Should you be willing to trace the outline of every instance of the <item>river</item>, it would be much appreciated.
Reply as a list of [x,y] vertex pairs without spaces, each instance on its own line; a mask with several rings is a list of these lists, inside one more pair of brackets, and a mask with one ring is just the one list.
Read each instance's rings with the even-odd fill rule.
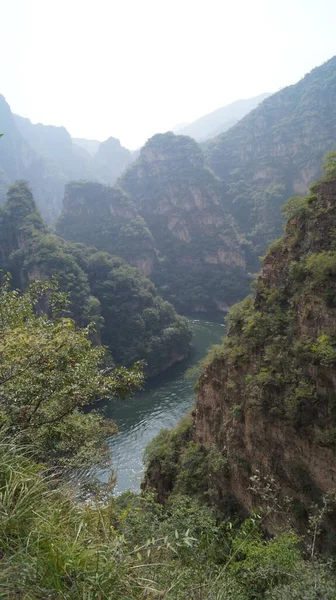
[[[115,420],[119,428],[119,433],[111,437],[108,442],[112,457],[113,467],[117,477],[117,484],[114,493],[119,494],[128,489],[138,492],[143,475],[143,465],[142,458],[146,446],[159,432],[163,428],[173,427],[183,417],[193,404],[194,400],[193,382],[185,378],[185,371],[204,357],[210,346],[220,342],[224,334],[223,320],[217,322],[198,318],[194,319],[190,318],[189,321],[193,332],[192,349],[187,359],[181,363],[172,367],[165,373],[148,382],[144,390],[132,398],[122,401],[114,401],[108,405],[107,416]],[[107,480],[107,472],[101,475],[102,480]]]

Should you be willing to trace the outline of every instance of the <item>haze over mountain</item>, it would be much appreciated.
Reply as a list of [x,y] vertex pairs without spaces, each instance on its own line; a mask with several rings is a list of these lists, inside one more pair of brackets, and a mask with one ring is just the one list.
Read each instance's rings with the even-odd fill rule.
[[180,135],[187,135],[196,139],[196,141],[201,142],[214,137],[224,132],[236,123],[257,106],[266,98],[272,94],[264,93],[252,98],[238,100],[201,117],[195,121],[184,126],[182,125],[176,127],[174,131]]
[[223,182],[222,193],[222,203],[234,217],[242,233],[252,242],[257,255],[262,254],[269,243],[281,234],[283,221],[279,208],[288,197],[306,193],[311,183],[320,176],[323,159],[326,153],[334,149],[336,144],[336,55],[324,64],[314,69],[297,83],[284,89],[269,97],[228,131],[210,141],[205,150],[207,164]]
[[101,142],[97,140],[89,140],[82,138],[72,138],[74,143],[85,150],[87,152],[92,156],[94,157],[97,152]]
[[26,179],[32,188],[36,202],[45,219],[50,223],[60,214],[64,192],[64,185],[71,180],[82,179],[114,184],[118,177],[133,158],[132,153],[121,146],[119,140],[111,138],[98,146],[96,156],[92,156],[83,146],[76,144],[65,128],[40,124],[34,124],[28,119],[17,115],[13,115],[9,106],[4,97],[0,95],[0,122],[3,135],[0,151],[0,203],[5,201],[7,187],[17,179]]
[[[335,49],[336,0],[206,2],[153,0],[113,2],[10,0],[1,12],[2,84],[12,107],[0,95],[0,591],[2,600],[126,600],[336,600],[336,56],[324,62]],[[268,97],[260,90],[281,90]],[[179,122],[173,134],[166,127]]]
[[[65,128],[32,124],[28,119],[12,115],[9,107],[2,97],[4,131],[0,151],[3,197],[8,184],[19,178],[26,178],[31,184],[39,207],[49,222],[60,214],[64,197],[62,217],[57,226],[60,234],[72,241],[81,242],[120,256],[152,278],[163,295],[180,310],[208,311],[223,310],[246,293],[250,274],[259,270],[258,256],[282,231],[281,205],[290,195],[305,192],[310,184],[319,174],[322,157],[335,146],[336,134],[336,56],[307,75],[297,83],[267,98],[229,130],[207,142],[203,151],[191,137],[169,133],[156,135],[142,148],[138,158],[113,137],[100,144],[94,157],[74,143]],[[122,172],[116,189],[104,188],[103,182],[113,186]],[[72,180],[78,180],[74,185],[69,185],[64,195],[64,186]],[[77,183],[84,179],[92,183]]]

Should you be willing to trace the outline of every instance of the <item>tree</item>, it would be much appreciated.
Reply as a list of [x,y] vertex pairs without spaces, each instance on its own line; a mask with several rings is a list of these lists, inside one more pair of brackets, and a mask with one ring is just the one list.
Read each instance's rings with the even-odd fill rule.
[[67,301],[66,297],[58,292],[55,284],[48,282],[31,284],[23,294],[10,290],[9,276],[5,276],[0,287],[0,424],[21,441],[32,445],[36,450],[37,458],[51,464],[88,468],[92,464],[105,464],[108,457],[105,443],[106,437],[117,430],[115,424],[96,411],[88,412],[88,407],[93,408],[101,399],[120,398],[141,387],[143,380],[142,366],[139,362],[131,368],[116,368],[108,364],[108,356],[105,347],[93,346],[89,338],[90,328],[78,329],[72,320],[63,316]]
[[324,178],[325,179],[332,179],[336,178],[336,152],[335,150],[328,153],[325,158],[325,162],[323,166]]

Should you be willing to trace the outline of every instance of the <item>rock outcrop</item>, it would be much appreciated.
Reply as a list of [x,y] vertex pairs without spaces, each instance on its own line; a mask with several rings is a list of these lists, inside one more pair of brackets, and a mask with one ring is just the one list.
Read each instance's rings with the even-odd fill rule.
[[82,243],[121,257],[132,265],[138,267],[143,275],[150,276],[158,260],[153,238],[145,223],[132,202],[120,189],[106,186],[98,183],[77,181],[65,185],[65,195],[63,201],[63,210],[56,224],[56,233],[69,241]]
[[153,136],[142,149],[139,157],[127,170],[119,181],[119,185],[131,199],[153,235],[155,246],[159,252],[160,260],[152,276],[164,296],[180,309],[188,312],[197,310],[210,311],[219,311],[223,302],[229,305],[244,294],[248,286],[244,249],[235,229],[233,219],[222,207],[220,201],[220,183],[209,169],[205,167],[203,154],[196,142],[190,138],[167,133]]

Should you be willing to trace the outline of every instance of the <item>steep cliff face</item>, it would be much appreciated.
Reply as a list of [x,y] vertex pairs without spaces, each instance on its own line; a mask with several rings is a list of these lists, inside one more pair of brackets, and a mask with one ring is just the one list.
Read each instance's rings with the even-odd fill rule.
[[63,201],[63,211],[56,225],[56,232],[61,236],[70,241],[82,243],[121,257],[128,261],[131,265],[137,266],[143,275],[150,276],[158,259],[153,238],[144,221],[131,201],[120,189],[114,188],[91,182],[73,182],[65,186],[65,195]]
[[221,208],[219,183],[213,175],[204,165],[204,157],[196,142],[190,138],[167,133],[157,135],[150,139],[142,149],[138,160],[130,166],[119,182],[120,187],[125,190],[146,222],[152,234],[161,259],[153,274],[154,280],[164,295],[182,310],[196,310],[200,311],[224,309],[238,297],[244,294],[248,279],[245,269],[245,258],[243,249],[236,232],[232,218]]
[[307,515],[307,510],[312,503],[320,501],[322,495],[336,489],[336,234],[336,179],[316,184],[306,199],[289,203],[287,209],[292,215],[287,224],[286,235],[271,248],[266,256],[263,270],[258,280],[255,297],[247,299],[233,309],[229,323],[229,332],[219,356],[206,370],[201,379],[195,414],[193,438],[207,448],[215,446],[227,457],[228,471],[222,487],[230,490],[241,505],[250,511],[263,500],[251,486],[250,476],[258,472],[261,478],[274,479],[274,485],[278,486],[281,503],[287,495],[291,500],[292,514],[299,522]]
[[336,133],[336,57],[333,58],[307,75],[296,84],[286,88],[266,99],[254,110],[227,132],[209,142],[206,152],[207,162],[224,183],[222,199],[224,206],[231,212],[237,221],[241,230],[254,243],[256,255],[262,254],[272,240],[281,234],[282,224],[280,209],[282,204],[291,194],[305,194],[310,184],[320,176],[320,166],[325,154],[334,148]]
[[[307,198],[293,199],[287,203],[286,212],[289,217],[285,235],[269,249],[254,294],[232,308],[229,314],[228,333],[222,345],[214,347],[199,381],[198,397],[186,443],[181,436],[172,437],[174,463],[170,473],[165,472],[165,463],[156,453],[148,470],[148,480],[155,485],[163,498],[178,486],[187,464],[198,464],[199,489],[221,508],[232,502],[249,512],[260,506],[266,509],[265,522],[270,530],[290,519],[305,533],[308,526],[308,514],[314,504],[322,504],[323,496],[336,490],[336,200],[336,168],[333,179],[316,184]],[[330,548],[335,544],[335,503],[325,513],[323,541]]]

